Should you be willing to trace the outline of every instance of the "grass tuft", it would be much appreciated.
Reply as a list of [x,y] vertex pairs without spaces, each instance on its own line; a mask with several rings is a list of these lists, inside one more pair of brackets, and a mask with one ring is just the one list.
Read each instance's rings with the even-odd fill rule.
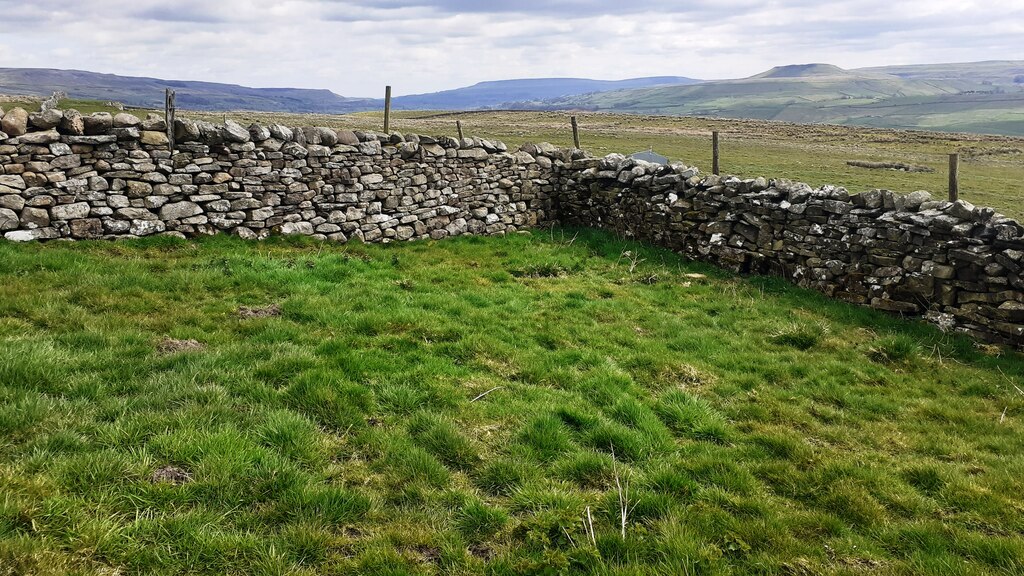
[[772,341],[777,344],[794,348],[803,351],[808,350],[819,344],[828,333],[828,326],[822,323],[817,324],[793,324],[774,333],[772,337]]
[[461,508],[458,514],[458,526],[464,536],[475,541],[488,539],[503,528],[509,521],[509,516],[504,510],[489,506],[479,501],[471,501]]
[[432,454],[447,466],[464,470],[474,468],[478,463],[480,457],[476,449],[470,441],[460,434],[453,423],[436,415],[422,412],[411,419],[409,426],[411,436],[417,444]]
[[921,347],[919,343],[916,339],[903,335],[894,335],[877,339],[871,347],[868,354],[871,359],[881,363],[896,364],[908,362],[919,354]]

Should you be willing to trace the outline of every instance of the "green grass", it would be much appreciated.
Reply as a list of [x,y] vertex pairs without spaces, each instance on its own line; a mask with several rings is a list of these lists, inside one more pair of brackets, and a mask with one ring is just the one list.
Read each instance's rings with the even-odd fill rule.
[[[106,101],[88,100],[70,98],[61,100],[57,106],[61,109],[75,109],[84,114],[91,114],[97,112],[104,112],[116,114],[122,111],[113,106],[108,106]],[[42,98],[27,98],[23,100],[15,96],[0,101],[0,107],[6,111],[20,107],[31,113],[39,111]],[[157,112],[162,113],[162,111],[150,110],[126,107],[124,111],[135,115],[144,119],[148,112]]]
[[[924,326],[835,302],[766,277],[739,278],[595,231],[536,231],[532,234],[383,246],[336,245],[281,238],[258,244],[226,238],[0,246],[0,574],[1020,574],[1024,567],[1024,394],[1024,362],[1019,354],[982,347]],[[280,304],[281,316],[244,319],[238,307]],[[167,339],[196,339],[202,349],[160,352]],[[622,537],[617,484],[627,487],[629,514]],[[645,260],[632,274],[621,253],[638,250]],[[588,508],[593,520],[593,540],[583,529]],[[178,482],[153,474],[177,470]]]

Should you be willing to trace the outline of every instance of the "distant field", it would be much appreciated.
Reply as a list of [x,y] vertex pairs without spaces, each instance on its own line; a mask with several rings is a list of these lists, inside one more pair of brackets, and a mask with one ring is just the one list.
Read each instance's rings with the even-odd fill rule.
[[224,236],[193,241],[157,237],[134,242],[0,243],[0,575],[488,575],[680,576],[685,575],[1018,575],[1024,572],[1024,365],[1022,356],[940,333],[936,328],[835,301],[767,277],[742,278],[601,232],[559,230],[520,235],[381,245],[336,245],[286,237],[255,244]]
[[[709,173],[711,165],[711,130],[722,133],[722,170],[743,177],[783,177],[815,185],[832,184],[847,187],[852,193],[882,187],[903,193],[924,189],[941,198],[946,196],[948,153],[961,151],[961,197],[975,204],[993,206],[1007,215],[1024,219],[1024,138],[822,125],[808,125],[761,121],[590,113],[580,113],[582,147],[598,156],[614,152],[627,153],[650,149]],[[455,120],[461,120],[467,135],[499,139],[514,147],[526,142],[547,141],[563,146],[572,146],[569,112],[510,112],[488,111],[459,113],[401,112],[394,115],[392,129],[405,132],[456,135]],[[231,112],[227,115],[243,121],[280,122],[298,126],[312,123],[339,128],[382,129],[381,113],[372,113],[338,116]],[[910,173],[849,167],[848,160],[893,161],[932,167],[935,173]],[[226,114],[196,114],[192,115],[220,122]]]

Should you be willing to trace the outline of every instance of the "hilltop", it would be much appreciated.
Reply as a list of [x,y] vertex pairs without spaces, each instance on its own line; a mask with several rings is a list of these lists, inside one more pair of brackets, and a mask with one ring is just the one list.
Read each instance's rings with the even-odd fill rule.
[[786,78],[822,76],[829,76],[844,75],[848,72],[837,66],[828,64],[815,63],[809,64],[778,66],[755,76],[752,78]]

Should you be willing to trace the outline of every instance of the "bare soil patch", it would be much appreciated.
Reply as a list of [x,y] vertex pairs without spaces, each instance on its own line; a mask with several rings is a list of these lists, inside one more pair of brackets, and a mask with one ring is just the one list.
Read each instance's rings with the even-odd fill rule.
[[277,304],[273,304],[263,307],[253,307],[241,306],[238,310],[238,314],[241,318],[246,319],[263,318],[280,316],[282,313],[281,307]]
[[157,350],[163,354],[172,354],[182,352],[197,351],[206,348],[205,344],[193,339],[185,339],[185,340],[169,338],[165,338],[157,345]]
[[167,465],[155,470],[150,477],[150,482],[155,484],[160,483],[169,483],[175,485],[181,485],[190,482],[192,478],[191,474],[181,468],[171,465]]

